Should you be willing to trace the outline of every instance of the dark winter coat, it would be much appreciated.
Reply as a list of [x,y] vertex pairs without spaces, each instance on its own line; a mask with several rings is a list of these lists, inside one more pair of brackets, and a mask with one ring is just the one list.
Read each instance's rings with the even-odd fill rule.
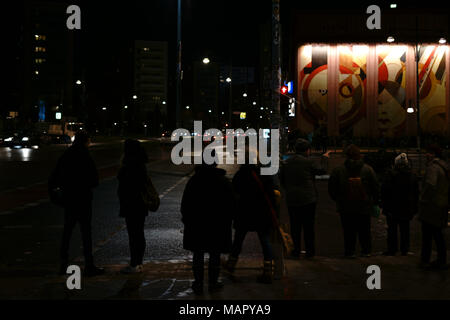
[[195,167],[195,173],[189,180],[185,188],[182,199],[181,206],[182,221],[184,225],[183,242],[184,249],[192,251],[215,252],[227,253],[231,250],[232,236],[232,218],[235,208],[234,196],[232,186],[228,179],[225,176],[225,170],[216,168],[212,166],[203,165]]
[[146,192],[146,186],[148,179],[147,169],[146,168],[145,163],[128,161],[130,162],[124,162],[119,171],[117,178],[119,182],[118,190],[118,194],[120,205],[120,217],[126,217],[131,215],[138,216],[148,216],[148,208],[142,196],[143,192]]
[[99,185],[99,179],[96,167],[87,147],[83,145],[75,144],[68,148],[60,158],[55,169],[50,178],[49,183],[53,187],[59,187],[62,189],[63,201],[64,208],[90,205],[92,201],[93,195],[92,189]]
[[326,174],[325,170],[319,168],[316,162],[304,155],[297,154],[284,161],[280,173],[280,179],[286,191],[287,206],[302,206],[317,202],[318,194],[315,183],[315,176]]
[[[371,213],[372,206],[378,202],[379,198],[379,186],[375,172],[372,168],[361,160],[355,160],[347,159],[343,166],[338,167],[333,170],[330,176],[328,187],[328,189],[330,196],[337,204],[337,211],[340,213],[355,213],[363,215],[367,215]],[[349,177],[357,176],[360,175],[363,186],[367,199],[362,205],[357,206],[347,200],[346,193]]]
[[419,189],[418,179],[408,166],[399,166],[387,172],[381,190],[381,202],[384,215],[401,220],[411,220],[418,211]]
[[263,231],[267,230],[273,226],[272,212],[264,194],[252,173],[253,172],[258,176],[262,184],[266,194],[275,210],[275,201],[274,194],[275,184],[271,176],[264,175],[260,175],[260,168],[254,165],[242,165],[233,178],[233,187],[237,197],[237,209],[234,221],[234,228],[250,231]]
[[419,219],[436,227],[443,228],[447,227],[448,221],[448,194],[449,182],[446,173],[449,169],[445,161],[438,159],[433,159],[427,167],[423,181],[419,205]]

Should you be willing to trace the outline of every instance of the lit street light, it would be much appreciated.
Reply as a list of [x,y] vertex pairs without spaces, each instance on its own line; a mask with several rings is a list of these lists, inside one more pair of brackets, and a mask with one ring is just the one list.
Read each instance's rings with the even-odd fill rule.
[[227,77],[226,80],[227,83],[230,83],[232,81],[230,77]]
[[209,64],[210,62],[209,58],[205,57],[207,58],[204,58],[202,62],[205,64]]
[[81,85],[83,83],[79,80],[77,80],[76,83],[77,85]]
[[132,97],[135,101],[137,99],[137,95],[133,95]]

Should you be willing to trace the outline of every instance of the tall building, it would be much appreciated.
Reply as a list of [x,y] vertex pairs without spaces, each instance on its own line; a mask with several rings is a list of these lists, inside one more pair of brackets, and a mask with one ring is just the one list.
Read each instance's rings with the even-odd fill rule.
[[167,121],[168,105],[168,43],[163,41],[150,41],[138,40],[134,42],[134,94],[136,98],[135,104],[137,108],[136,113],[143,124],[152,128],[152,132],[157,133],[164,125]]
[[67,17],[66,10],[68,4],[36,1],[25,1],[24,6],[25,15],[23,20],[22,45],[22,54],[21,58],[23,89],[22,95],[23,99],[18,113],[19,117],[23,122],[32,123],[39,121],[51,121],[55,119],[55,112],[59,111],[65,116],[72,116],[72,105],[73,89],[75,85],[73,77],[73,31],[67,29],[66,22]]
[[195,61],[193,67],[193,86],[194,92],[193,97],[195,118],[204,121],[206,126],[211,127],[217,125],[218,121],[219,107],[218,103],[219,101],[219,64],[212,62],[206,63]]

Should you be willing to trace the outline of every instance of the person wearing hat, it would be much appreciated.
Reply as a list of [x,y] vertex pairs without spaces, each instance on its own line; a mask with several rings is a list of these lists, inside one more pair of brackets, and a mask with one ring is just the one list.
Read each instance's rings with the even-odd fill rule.
[[336,167],[331,173],[328,186],[328,190],[331,197],[337,204],[337,210],[340,215],[344,233],[344,243],[345,251],[344,255],[349,258],[355,258],[355,254],[357,235],[359,238],[361,249],[361,255],[367,257],[371,255],[371,214],[374,205],[378,204],[379,194],[379,186],[376,175],[372,167],[364,163],[361,159],[360,149],[354,144],[348,146],[345,152],[347,158],[342,166]]
[[[447,252],[445,235],[444,231],[448,224],[448,194],[450,173],[448,165],[442,158],[442,150],[436,143],[428,146],[426,150],[427,162],[427,168],[423,179],[419,202],[419,219],[422,224],[422,247],[420,267],[426,268],[430,267],[440,269],[447,269]],[[437,259],[430,264],[433,238],[436,244],[437,254]]]
[[383,254],[391,256],[397,255],[398,247],[398,230],[400,230],[400,252],[404,257],[408,254],[410,246],[410,222],[418,210],[419,186],[417,177],[412,171],[406,154],[402,153],[394,159],[394,168],[388,171],[383,182],[381,190],[381,203],[388,227],[387,242],[387,251]]
[[[315,254],[315,218],[316,204],[318,200],[318,194],[315,183],[315,176],[326,174],[326,171],[322,169],[310,158],[311,148],[310,142],[299,137],[296,141],[295,148],[296,154],[283,162],[280,171],[280,180],[286,191],[286,198],[290,220],[291,233],[294,244],[294,249],[292,253],[293,257],[299,257],[301,252],[301,236],[303,230],[303,235],[307,258],[312,258]],[[328,158],[328,152],[323,155]]]

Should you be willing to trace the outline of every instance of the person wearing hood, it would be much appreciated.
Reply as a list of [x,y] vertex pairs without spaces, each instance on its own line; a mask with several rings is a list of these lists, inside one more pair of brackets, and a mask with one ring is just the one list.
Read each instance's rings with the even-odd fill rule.
[[[446,162],[442,160],[442,149],[437,145],[433,144],[427,147],[426,155],[427,159],[427,168],[423,180],[419,203],[419,219],[422,224],[422,243],[421,262],[420,266],[426,268],[431,267],[440,269],[447,268],[447,251],[444,231],[448,224],[448,202],[449,174],[449,168]],[[430,264],[433,238],[436,244],[437,254],[437,259]]]
[[419,186],[417,177],[412,171],[409,165],[408,159],[406,153],[402,153],[395,158],[394,168],[387,172],[381,188],[381,205],[383,209],[383,213],[386,217],[388,227],[387,244],[388,250],[383,254],[391,256],[397,255],[398,247],[398,228],[400,231],[400,252],[404,257],[408,254],[410,246],[410,222],[418,210]]
[[[304,234],[304,241],[307,258],[313,258],[315,254],[315,218],[316,206],[318,199],[318,194],[315,182],[315,175],[325,175],[327,172],[318,166],[310,157],[311,145],[307,140],[298,138],[295,146],[296,154],[285,160],[281,168],[280,175],[280,180],[286,191],[286,197],[290,221],[291,232],[294,244],[292,256],[298,258],[301,252],[301,241],[302,229]],[[323,155],[328,158],[328,152]]]
[[124,217],[125,219],[129,240],[130,255],[131,257],[129,265],[120,271],[125,274],[136,273],[141,273],[143,270],[143,258],[146,246],[146,242],[144,234],[144,226],[145,220],[148,215],[148,207],[145,202],[142,195],[145,191],[149,178],[147,173],[146,164],[149,160],[145,150],[139,141],[131,139],[127,139],[124,143],[124,153],[121,166],[117,178],[119,183],[118,188],[118,194],[120,205],[120,217]]
[[182,197],[181,208],[182,221],[184,225],[183,238],[183,248],[193,252],[193,267],[194,280],[192,287],[194,293],[199,294],[203,293],[204,268],[204,257],[205,253],[209,253],[208,275],[209,291],[212,292],[222,289],[223,283],[219,281],[220,267],[220,257],[221,253],[229,253],[231,248],[232,240],[232,220],[235,207],[234,202],[234,195],[231,182],[225,177],[226,171],[216,167],[216,164],[209,165],[204,163],[195,167],[195,173],[187,183]]
[[361,255],[368,257],[371,253],[371,214],[374,205],[378,204],[379,196],[379,186],[376,175],[372,167],[364,163],[361,159],[360,151],[357,146],[352,144],[348,146],[345,152],[347,158],[344,165],[335,168],[332,172],[329,180],[328,189],[330,196],[337,204],[337,210],[340,215],[344,233],[344,238],[345,256],[351,258],[355,257],[356,240],[358,235],[361,248]]

